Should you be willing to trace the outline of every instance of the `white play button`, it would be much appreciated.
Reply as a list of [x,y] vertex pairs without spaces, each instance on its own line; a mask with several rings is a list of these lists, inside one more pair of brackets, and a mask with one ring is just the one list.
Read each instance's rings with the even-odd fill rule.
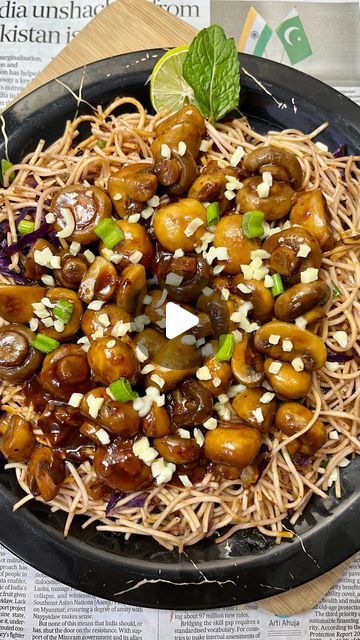
[[199,323],[199,318],[195,315],[189,312],[178,305],[171,302],[166,304],[166,336],[168,339],[172,339],[193,328]]

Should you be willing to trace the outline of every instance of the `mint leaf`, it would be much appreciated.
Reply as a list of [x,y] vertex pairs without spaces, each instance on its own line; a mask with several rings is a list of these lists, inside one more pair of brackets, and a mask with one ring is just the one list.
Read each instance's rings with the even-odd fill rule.
[[237,52],[234,38],[227,39],[224,31],[219,25],[213,25],[200,31],[191,44],[183,65],[183,75],[185,80],[193,89],[196,103],[202,114],[214,122],[221,119],[230,111],[238,106],[240,87],[240,72]]

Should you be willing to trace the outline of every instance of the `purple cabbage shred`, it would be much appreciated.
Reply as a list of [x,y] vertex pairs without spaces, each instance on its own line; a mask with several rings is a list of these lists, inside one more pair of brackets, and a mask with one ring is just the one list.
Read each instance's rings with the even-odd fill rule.
[[21,274],[14,271],[9,268],[10,264],[9,258],[0,258],[0,273],[4,276],[8,276],[12,278],[16,284],[25,285],[31,284],[32,281],[27,279]]
[[[125,498],[127,494],[123,492],[113,492],[110,498],[106,507],[105,512],[107,515],[112,510],[121,499]],[[136,496],[128,501],[124,506],[124,508],[133,507],[143,507],[146,499],[146,494],[141,494]]]
[[328,350],[327,360],[330,362],[335,362],[341,364],[343,364],[353,359],[354,356],[349,354],[336,352],[329,349]]
[[37,240],[44,237],[50,230],[52,228],[51,225],[45,222],[46,223],[41,224],[39,228],[31,233],[25,235],[21,237],[15,242],[10,245],[7,249],[7,255],[11,256],[32,244]]
[[337,148],[333,153],[333,157],[335,158],[339,158],[344,157],[346,152],[345,146],[346,145],[342,144],[337,147]]

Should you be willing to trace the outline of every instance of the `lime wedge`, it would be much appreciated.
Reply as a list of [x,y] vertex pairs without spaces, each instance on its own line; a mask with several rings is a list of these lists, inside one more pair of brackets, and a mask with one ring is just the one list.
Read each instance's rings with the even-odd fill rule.
[[184,79],[182,73],[182,68],[189,46],[186,45],[177,47],[165,53],[158,61],[153,70],[150,81],[150,96],[152,104],[156,112],[165,110],[170,114],[178,110],[186,104],[193,103],[194,99],[193,90]]

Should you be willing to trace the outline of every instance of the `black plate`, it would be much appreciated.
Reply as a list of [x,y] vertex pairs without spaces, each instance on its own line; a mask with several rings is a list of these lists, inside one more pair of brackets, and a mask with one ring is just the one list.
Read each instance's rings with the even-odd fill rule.
[[[217,546],[214,540],[207,540],[187,549],[186,554],[168,553],[151,540],[137,536],[125,544],[121,536],[97,532],[94,527],[82,531],[80,518],[76,521],[67,540],[62,537],[64,514],[53,513],[45,506],[33,501],[13,515],[11,505],[23,495],[12,472],[5,472],[0,462],[0,495],[1,501],[0,540],[8,549],[39,570],[62,582],[100,597],[136,605],[177,609],[194,609],[232,605],[278,594],[318,576],[343,561],[360,548],[360,492],[359,488],[360,458],[341,472],[343,497],[339,504],[332,495],[328,500],[313,499],[296,528],[297,537],[293,541],[274,546],[257,532],[236,535],[226,543]],[[319,138],[332,150],[342,143],[346,143],[348,152],[358,152],[360,147],[360,109],[348,99],[319,81],[282,65],[242,54],[242,111],[249,115],[254,126],[263,132],[269,129],[294,127],[306,131],[314,130],[322,121],[330,121],[330,126]],[[82,97],[92,104],[107,103],[116,95],[133,95],[149,105],[149,90],[145,85],[155,61],[164,51],[156,50],[114,57],[74,71],[61,77],[61,83],[53,81],[29,95],[7,110],[4,115],[9,144],[9,157],[14,162],[34,147],[41,136],[49,143],[60,135],[66,119],[73,117],[79,105],[64,84],[78,94],[82,84]],[[0,157],[4,157],[4,140],[0,141]]]

